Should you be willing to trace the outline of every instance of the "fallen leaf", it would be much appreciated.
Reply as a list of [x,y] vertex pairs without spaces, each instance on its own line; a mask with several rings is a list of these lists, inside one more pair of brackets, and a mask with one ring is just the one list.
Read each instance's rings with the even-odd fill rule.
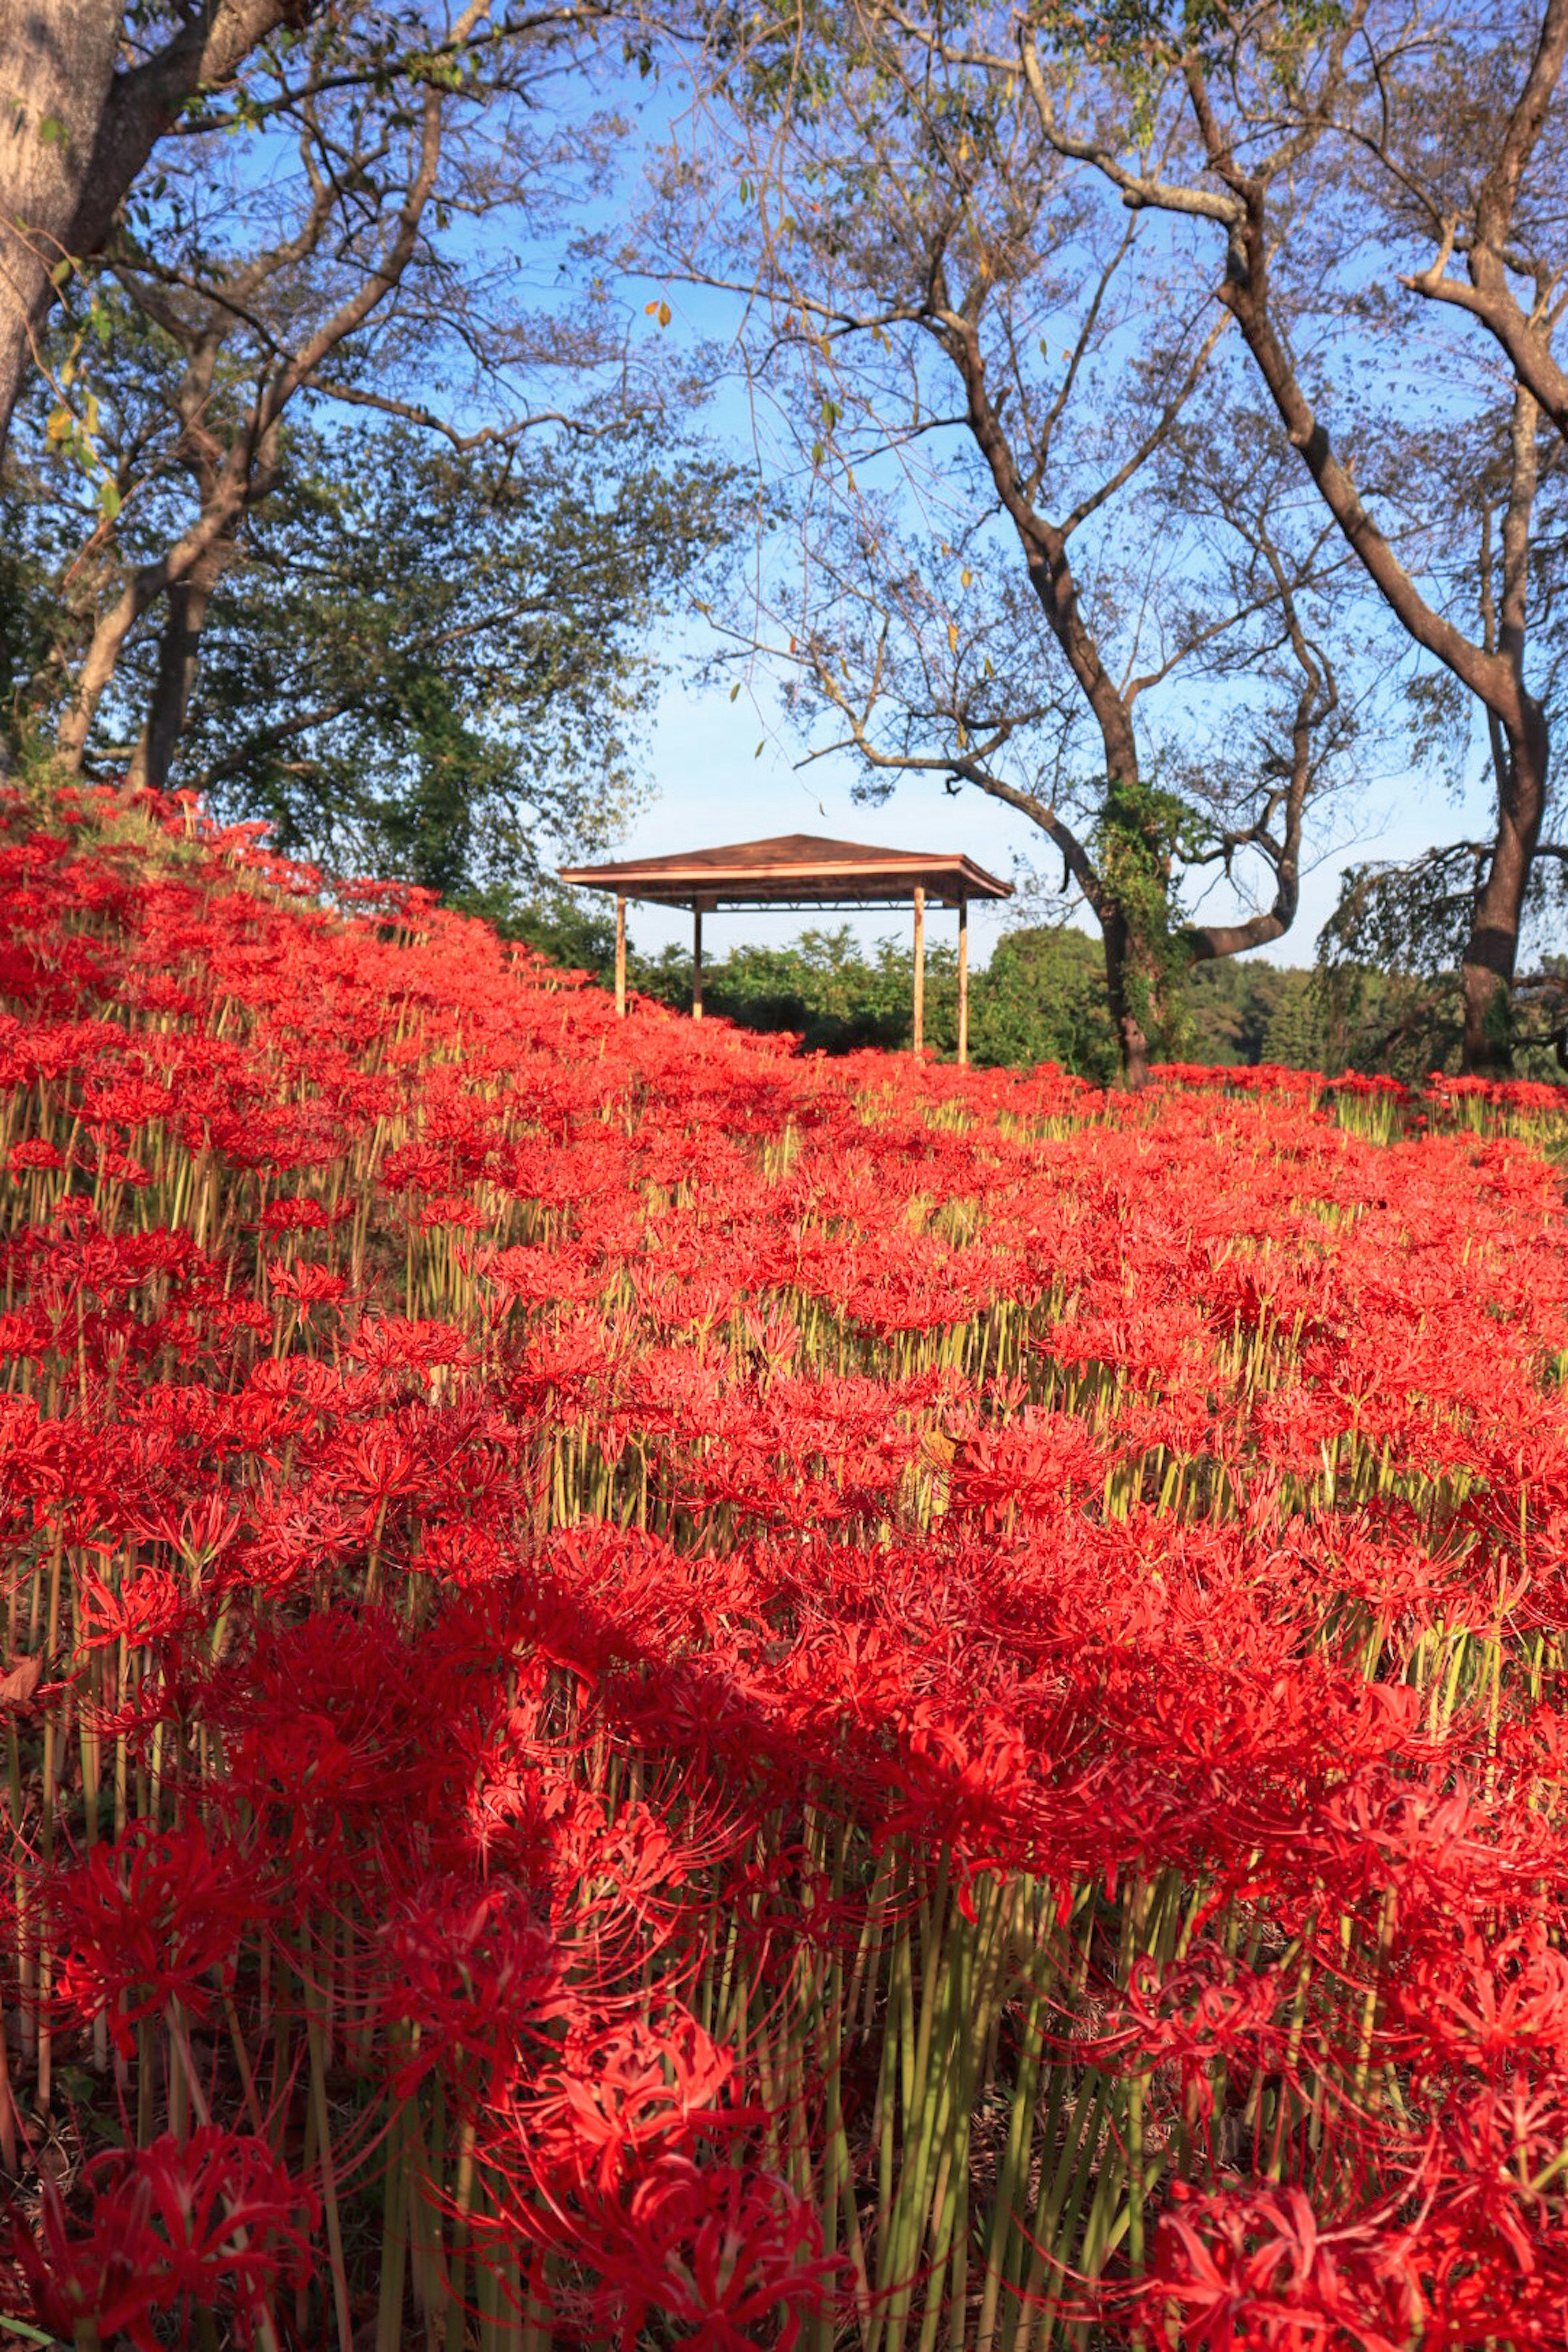
[[4,1675],[0,1675],[0,1706],[24,1707],[31,1701],[41,1678],[44,1662],[41,1654],[20,1656]]

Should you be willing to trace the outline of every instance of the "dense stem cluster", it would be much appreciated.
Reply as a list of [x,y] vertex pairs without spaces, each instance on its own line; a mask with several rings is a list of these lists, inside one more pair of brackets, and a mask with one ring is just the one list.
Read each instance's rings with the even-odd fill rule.
[[839,1059],[609,1000],[405,893],[326,908],[309,878],[163,802],[129,813],[86,791],[40,815],[13,798],[0,833],[5,1599],[0,2160],[12,2189],[0,2305],[65,2342],[541,2351],[551,2345],[1041,2352],[1053,2346],[1547,2346],[1568,2322],[1568,1963],[1563,1954],[1567,1291],[1555,1090],[1457,1081],[1418,1101],[1384,1084],[1173,1069],[1133,1099],[1062,1077]]

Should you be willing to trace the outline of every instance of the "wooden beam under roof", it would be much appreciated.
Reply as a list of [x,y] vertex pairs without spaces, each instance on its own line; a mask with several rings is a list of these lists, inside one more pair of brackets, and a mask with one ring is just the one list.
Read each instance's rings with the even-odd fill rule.
[[570,886],[600,889],[647,902],[712,909],[752,906],[824,907],[870,906],[911,902],[918,887],[929,902],[955,907],[966,899],[1011,898],[1014,887],[994,877],[962,853],[931,853],[898,850],[795,834],[656,857],[562,869],[560,879]]

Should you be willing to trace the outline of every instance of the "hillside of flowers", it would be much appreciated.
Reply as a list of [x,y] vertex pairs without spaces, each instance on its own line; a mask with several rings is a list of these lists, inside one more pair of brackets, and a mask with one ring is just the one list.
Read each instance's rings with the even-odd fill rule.
[[1568,1750],[1563,1628],[1568,1614],[1568,1271],[1551,1089],[1349,1090],[1276,1074],[1173,1072],[1136,1100],[1062,1077],[844,1059],[608,1000],[460,919],[387,890],[327,908],[310,879],[167,802],[128,814],[88,793],[0,807],[0,1505],[5,1536],[0,2300],[7,2341],[374,2352],[776,2346],[780,2352],[1561,2346],[1568,2326]]

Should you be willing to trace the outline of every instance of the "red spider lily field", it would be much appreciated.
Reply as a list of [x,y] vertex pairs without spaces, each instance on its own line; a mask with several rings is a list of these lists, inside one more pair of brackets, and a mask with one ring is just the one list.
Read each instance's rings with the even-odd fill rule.
[[1107,1097],[1057,1073],[965,1072],[866,1054],[835,1061],[607,997],[405,894],[339,900],[169,802],[128,814],[88,793],[0,811],[5,1549],[1,2306],[15,2342],[542,2352],[546,2347],[1046,2352],[1046,2347],[1559,2347],[1568,2330],[1568,1744],[1564,1711],[1568,1291],[1558,1093],[1541,1087],[1337,1088],[1282,1073],[1168,1072],[1141,1097]]

